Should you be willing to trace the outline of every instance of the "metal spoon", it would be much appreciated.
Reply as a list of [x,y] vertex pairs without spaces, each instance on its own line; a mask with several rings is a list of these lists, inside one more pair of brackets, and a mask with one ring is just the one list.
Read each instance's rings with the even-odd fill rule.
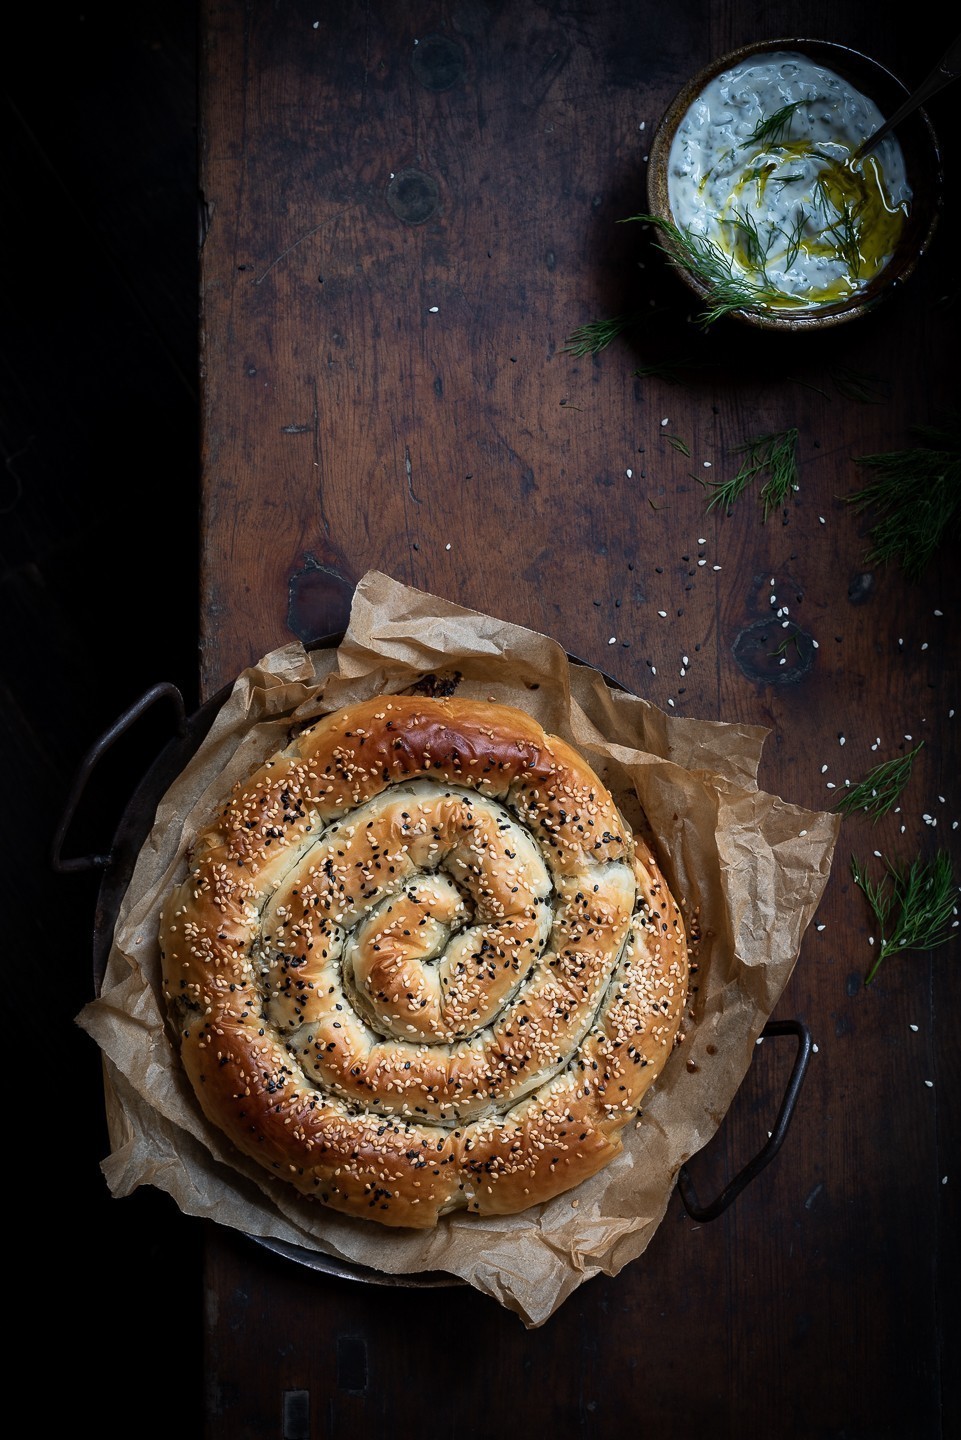
[[959,35],[927,77],[892,115],[886,122],[862,142],[854,154],[854,158],[859,159],[867,155],[899,124],[961,73],[961,35]]

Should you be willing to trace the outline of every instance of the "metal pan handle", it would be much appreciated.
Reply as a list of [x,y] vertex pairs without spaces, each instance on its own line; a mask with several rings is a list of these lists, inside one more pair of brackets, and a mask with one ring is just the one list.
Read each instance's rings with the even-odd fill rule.
[[806,1027],[797,1020],[768,1021],[761,1033],[762,1039],[787,1034],[796,1035],[798,1042],[797,1054],[774,1127],[766,1144],[730,1182],[713,1202],[704,1206],[700,1205],[686,1165],[682,1166],[678,1173],[678,1190],[687,1211],[694,1220],[704,1223],[717,1218],[774,1157],[782,1144],[794,1111],[811,1052],[811,1037]]
[[122,713],[91,747],[80,766],[52,840],[51,863],[55,872],[63,874],[96,869],[106,869],[112,858],[110,853],[70,858],[64,858],[62,853],[66,835],[73,821],[91,775],[104,755],[127,730],[149,709],[160,700],[170,700],[176,708],[178,736],[183,737],[187,729],[187,718],[183,697],[179,689],[171,682],[158,682]]

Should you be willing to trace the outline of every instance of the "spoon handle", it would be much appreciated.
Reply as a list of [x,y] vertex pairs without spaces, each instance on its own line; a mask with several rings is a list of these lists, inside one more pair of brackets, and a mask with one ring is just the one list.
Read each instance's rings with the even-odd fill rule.
[[959,35],[927,77],[893,114],[889,119],[861,144],[856,153],[859,159],[866,156],[900,123],[961,73],[961,35]]

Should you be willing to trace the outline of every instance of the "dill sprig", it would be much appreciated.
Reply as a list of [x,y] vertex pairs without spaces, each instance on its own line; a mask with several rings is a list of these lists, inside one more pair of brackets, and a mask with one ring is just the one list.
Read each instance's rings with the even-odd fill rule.
[[793,644],[800,655],[800,645],[798,637],[798,632],[796,630],[791,633],[777,646],[775,650],[768,652],[771,657],[786,657],[789,647]]
[[638,214],[617,223],[641,222],[657,227],[667,239],[667,244],[657,246],[667,257],[701,283],[709,293],[707,303],[699,318],[702,328],[708,327],[724,316],[739,310],[763,309],[791,303],[779,291],[768,285],[758,284],[734,274],[734,259],[707,238],[682,229],[664,218],[648,214]]
[[876,822],[894,807],[910,778],[915,758],[923,747],[923,741],[905,755],[878,764],[863,779],[846,791],[834,808],[836,812],[846,815],[862,812],[874,813]]
[[831,380],[840,394],[845,398],[868,404],[881,403],[884,397],[883,383],[876,377],[863,374],[851,367],[839,366],[829,372]]
[[763,142],[776,144],[786,138],[794,112],[806,102],[800,101],[788,104],[772,114],[758,122],[753,132],[743,144],[741,148],[749,144]]
[[745,258],[745,268],[756,270],[766,278],[767,260],[773,238],[773,232],[769,234],[767,244],[762,239],[755,218],[748,212],[733,210],[726,221],[733,229],[736,243],[739,243]]
[[831,236],[835,242],[838,253],[855,280],[859,279],[862,257],[860,248],[862,227],[859,222],[862,206],[852,206],[845,201],[837,212],[837,218],[824,226],[821,233]]
[[753,184],[758,203],[761,202],[766,184],[774,167],[772,162],[768,161],[757,166],[746,169],[743,175],[743,186]]
[[804,230],[807,219],[806,213],[802,207],[798,207],[793,226],[789,232],[780,231],[786,243],[786,248],[784,264],[786,269],[790,268],[794,263],[799,253]]
[[932,950],[955,938],[958,932],[952,921],[958,905],[958,886],[953,876],[950,857],[943,849],[928,863],[918,859],[907,865],[897,866],[887,863],[887,871],[878,882],[872,882],[853,856],[851,864],[854,881],[865,895],[879,928],[879,952],[865,977],[865,986],[871,984],[881,964],[887,959],[902,952]]
[[876,479],[846,497],[859,513],[871,509],[875,514],[865,564],[898,562],[907,578],[918,581],[942,541],[961,530],[961,419],[955,418],[943,426],[915,426],[912,431],[919,444],[902,450],[861,456],[856,462],[875,471]]
[[597,354],[604,350],[618,336],[635,323],[636,316],[626,314],[598,321],[589,322],[574,329],[568,337],[567,342],[561,349],[561,353],[571,353],[578,357]]
[[689,358],[683,358],[673,361],[654,362],[639,366],[631,373],[634,378],[649,378],[654,377],[663,379],[671,383],[684,383],[681,371],[698,368],[699,363]]
[[728,513],[746,488],[765,473],[769,477],[760,492],[765,522],[772,510],[780,506],[793,490],[797,490],[797,465],[796,456],[798,429],[791,429],[756,437],[738,449],[747,456],[735,476],[728,480],[712,482],[714,493],[708,503],[707,510],[721,504]]

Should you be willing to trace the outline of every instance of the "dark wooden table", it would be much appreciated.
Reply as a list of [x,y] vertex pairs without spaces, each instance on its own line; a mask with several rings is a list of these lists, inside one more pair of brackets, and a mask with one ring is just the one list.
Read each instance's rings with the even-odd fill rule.
[[[898,814],[844,819],[832,876],[775,1017],[802,1020],[816,1043],[786,1141],[774,1161],[716,1221],[696,1223],[676,1193],[649,1250],[616,1276],[592,1279],[536,1330],[469,1287],[424,1289],[314,1273],[212,1223],[205,1240],[207,1440],[492,1432],[545,1435],[940,1437],[961,1414],[957,1381],[958,1143],[958,946],[892,959],[865,989],[874,923],[850,872],[853,854],[878,878],[882,863],[957,852],[959,558],[943,548],[917,581],[895,564],[866,565],[869,520],[848,499],[867,478],[859,457],[902,449],[957,402],[957,202],[951,186],[939,239],[915,277],[869,318],[811,337],[762,336],[731,320],[702,331],[689,296],[627,217],[645,209],[645,160],[654,125],[677,89],[705,61],[735,46],[796,31],[865,49],[912,85],[952,39],[943,18],[923,29],[895,3],[770,4],[457,4],[273,5],[204,0],[201,89],[203,430],[200,661],[204,697],[274,647],[343,629],[356,580],[370,570],[538,631],[672,713],[768,726],[760,785],[806,808],[831,809],[844,785],[924,741]],[[756,1060],[717,1137],[690,1165],[700,1195],[716,1193],[765,1140],[792,1057],[773,1046]],[[765,522],[754,490],[726,513],[708,508],[709,482],[733,476],[752,437],[798,428],[799,489]],[[628,312],[643,319],[594,358],[564,349],[575,326]],[[929,106],[957,187],[957,94]]]

